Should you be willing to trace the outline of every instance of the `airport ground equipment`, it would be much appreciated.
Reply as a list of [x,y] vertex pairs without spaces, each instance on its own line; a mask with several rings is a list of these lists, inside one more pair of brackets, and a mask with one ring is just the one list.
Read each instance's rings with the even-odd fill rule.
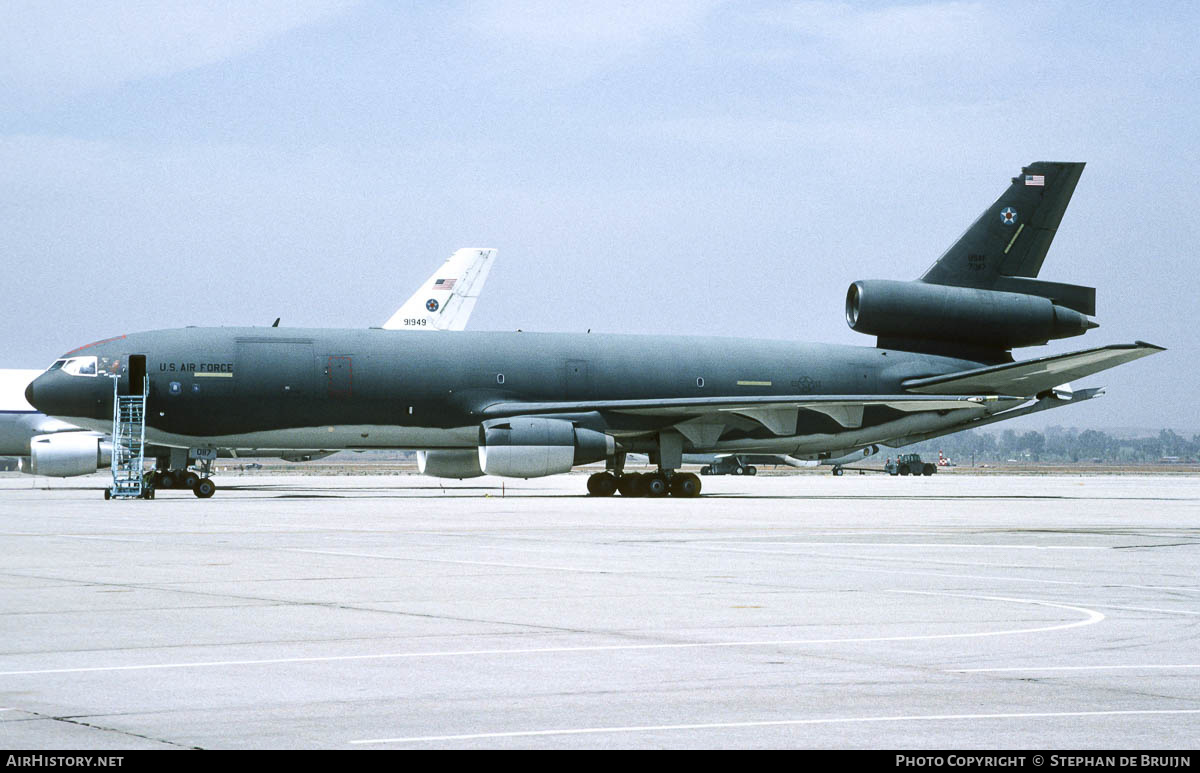
[[140,387],[129,394],[121,394],[119,377],[112,377],[113,388],[112,454],[111,463],[112,485],[105,490],[105,499],[154,498],[154,487],[146,478],[144,470],[145,462],[145,413],[149,384],[148,375],[143,374]]
[[933,464],[924,462],[918,454],[900,454],[894,462],[889,461],[885,466],[884,471],[893,476],[921,475],[928,476],[937,473],[937,467]]

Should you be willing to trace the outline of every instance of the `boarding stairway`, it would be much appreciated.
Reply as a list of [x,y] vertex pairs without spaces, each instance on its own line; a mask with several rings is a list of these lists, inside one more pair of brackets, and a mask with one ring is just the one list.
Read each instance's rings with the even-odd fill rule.
[[149,382],[147,376],[143,376],[140,391],[127,395],[119,394],[120,378],[113,378],[114,386],[111,470],[112,486],[105,490],[105,498],[129,499],[134,498],[150,499],[154,497],[153,485],[147,485],[144,467],[145,463],[145,413]]

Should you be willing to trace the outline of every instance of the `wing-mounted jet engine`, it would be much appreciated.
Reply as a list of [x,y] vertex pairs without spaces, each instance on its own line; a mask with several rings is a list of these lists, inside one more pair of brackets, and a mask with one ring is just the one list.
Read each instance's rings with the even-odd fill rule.
[[540,477],[568,472],[575,465],[601,461],[613,456],[616,451],[615,440],[602,432],[578,426],[572,421],[559,418],[519,417],[512,419],[485,421],[480,428],[478,448],[417,451],[419,473],[435,477],[461,479],[481,476],[485,474],[524,478]]
[[481,427],[478,451],[479,466],[485,474],[524,478],[540,477],[568,472],[575,465],[601,461],[616,454],[614,437],[601,432],[577,426],[572,422],[561,418],[518,417],[484,422]]

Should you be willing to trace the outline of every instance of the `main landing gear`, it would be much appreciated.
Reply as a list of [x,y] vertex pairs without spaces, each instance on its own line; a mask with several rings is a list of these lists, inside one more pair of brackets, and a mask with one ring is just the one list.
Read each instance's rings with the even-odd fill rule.
[[586,483],[590,496],[610,496],[617,492],[626,497],[646,497],[657,498],[669,495],[680,497],[699,497],[702,483],[696,474],[673,471],[661,471],[653,473],[615,473],[611,470],[591,475]]

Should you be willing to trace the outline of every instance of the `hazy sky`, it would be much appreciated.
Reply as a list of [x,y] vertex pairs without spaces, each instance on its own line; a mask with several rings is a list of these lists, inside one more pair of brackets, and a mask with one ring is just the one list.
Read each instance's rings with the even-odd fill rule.
[[500,254],[470,328],[729,335],[873,345],[843,321],[845,287],[856,278],[915,278],[991,203],[1023,165],[1038,159],[1088,162],[1041,277],[1098,287],[1098,331],[1018,353],[1021,358],[1143,338],[1171,350],[1084,381],[1110,387],[1105,399],[1013,423],[1012,428],[1137,426],[1199,431],[1196,256],[1200,233],[1200,4],[1005,2],[850,3],[693,0],[488,0],[430,3],[311,0],[160,2],[10,2],[0,7],[0,250],[4,287],[0,367],[44,367],[65,350],[122,332],[197,324],[367,327],[381,324],[439,263],[461,246],[497,247]]

